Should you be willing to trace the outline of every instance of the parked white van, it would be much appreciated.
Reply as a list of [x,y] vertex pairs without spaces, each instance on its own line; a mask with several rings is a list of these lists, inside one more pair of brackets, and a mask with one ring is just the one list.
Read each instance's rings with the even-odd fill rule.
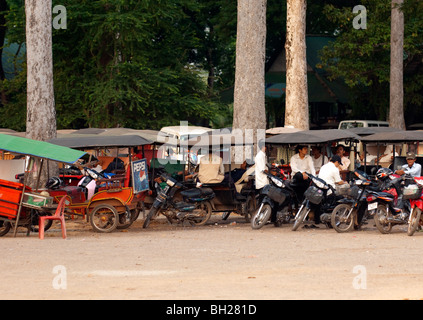
[[349,129],[359,127],[389,127],[389,122],[385,121],[365,120],[344,120],[339,123],[339,125],[338,129]]

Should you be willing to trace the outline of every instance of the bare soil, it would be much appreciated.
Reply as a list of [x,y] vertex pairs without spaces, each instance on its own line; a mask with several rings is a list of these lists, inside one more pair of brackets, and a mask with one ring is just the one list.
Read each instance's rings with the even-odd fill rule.
[[67,221],[68,239],[62,239],[59,225],[55,223],[43,241],[33,232],[28,238],[22,228],[15,238],[12,232],[0,239],[2,280],[0,284],[0,299],[148,299],[152,300],[231,299],[265,300],[284,299],[423,299],[423,279],[422,262],[423,232],[418,232],[412,237],[408,237],[403,226],[394,227],[392,234],[383,235],[378,232],[371,220],[363,231],[340,234],[321,225],[319,229],[303,229],[293,232],[290,224],[277,228],[270,224],[259,230],[253,230],[240,216],[231,215],[227,221],[222,221],[220,215],[214,215],[210,223],[202,227],[170,225],[162,218],[153,221],[148,229],[142,229],[142,217],[126,230],[118,230],[109,234],[94,233],[89,224],[81,219]]

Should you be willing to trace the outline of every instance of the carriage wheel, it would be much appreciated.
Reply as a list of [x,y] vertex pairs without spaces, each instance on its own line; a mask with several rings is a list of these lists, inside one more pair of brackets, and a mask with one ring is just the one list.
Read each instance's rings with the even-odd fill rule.
[[107,233],[111,232],[117,228],[119,221],[119,215],[117,211],[113,206],[106,204],[100,204],[93,209],[90,214],[90,221],[91,225],[96,232]]

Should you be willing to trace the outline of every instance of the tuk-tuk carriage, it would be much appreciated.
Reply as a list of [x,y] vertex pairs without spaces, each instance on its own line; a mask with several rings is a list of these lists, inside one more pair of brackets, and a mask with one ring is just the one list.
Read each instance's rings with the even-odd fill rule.
[[[266,139],[266,144],[277,147],[284,147],[286,152],[290,147],[298,145],[320,146],[326,149],[326,155],[331,155],[331,151],[330,148],[340,142],[348,148],[350,149],[350,153],[349,157],[351,161],[349,169],[342,172],[341,173],[342,178],[348,180],[349,176],[349,172],[354,170],[354,154],[356,150],[356,144],[359,140],[360,136],[348,130],[330,129],[324,130],[307,130],[283,134],[275,135]],[[280,166],[288,173],[290,173],[290,168],[288,163],[292,154],[288,152],[286,158],[281,162],[285,162]],[[276,158],[276,162],[280,162],[280,160]]]
[[232,147],[240,147],[251,150],[251,154],[245,158],[253,159],[253,143],[245,142],[244,138],[239,134],[234,132],[230,133],[214,133],[212,132],[186,141],[184,146],[181,141],[181,149],[187,150],[189,154],[194,155],[197,162],[193,165],[199,165],[200,159],[204,154],[215,153],[222,157],[225,168],[225,179],[219,183],[202,183],[202,187],[210,188],[215,192],[215,197],[212,202],[212,208],[214,213],[223,212],[222,219],[226,220],[232,212],[243,216],[248,223],[252,215],[256,209],[256,192],[254,180],[254,165],[247,169],[240,179],[235,181],[231,173],[234,168],[241,166],[232,162]]
[[[100,172],[85,167],[86,175],[97,182],[93,191],[86,188],[82,189],[78,186],[64,186],[48,191],[58,203],[63,196],[68,197],[70,203],[67,208],[72,214],[81,215],[89,221],[96,232],[111,232],[116,229],[128,228],[138,217],[139,213],[143,208],[143,200],[149,189],[148,171],[146,158],[133,160],[133,148],[152,144],[152,142],[138,135],[105,136],[89,134],[84,135],[76,134],[71,134],[66,136],[50,140],[51,143],[78,149],[97,151],[97,158],[111,163],[122,164],[120,168],[116,165],[111,177],[107,177]],[[111,157],[99,156],[99,151],[104,149],[115,150],[115,155]],[[119,149],[126,149],[127,153],[123,157],[119,153]]]
[[[27,236],[31,231],[35,231],[38,224],[38,217],[44,215],[52,215],[57,207],[53,202],[53,198],[47,192],[41,192],[38,188],[40,174],[44,163],[51,161],[62,163],[73,164],[86,153],[64,147],[58,146],[45,142],[13,136],[13,135],[0,134],[0,150],[12,153],[20,156],[24,156],[25,160],[24,170],[26,174],[25,175],[22,183],[0,179],[0,236],[6,235],[13,226],[15,237],[19,226],[27,228]],[[28,176],[33,168],[38,178],[35,190],[30,188],[27,184]],[[45,226],[46,231],[51,225],[51,220]]]

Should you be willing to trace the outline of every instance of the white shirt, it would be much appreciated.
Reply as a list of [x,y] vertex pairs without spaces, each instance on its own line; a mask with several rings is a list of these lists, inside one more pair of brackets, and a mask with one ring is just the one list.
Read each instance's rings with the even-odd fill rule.
[[339,170],[348,170],[351,162],[347,157],[343,156],[341,159],[341,161],[343,165],[341,165],[339,166]]
[[409,174],[413,177],[420,177],[421,175],[421,165],[415,162],[412,167],[408,167],[410,166],[407,164],[403,165],[402,168],[404,170],[405,174]]
[[292,172],[292,176],[293,176],[298,172],[305,173],[303,172],[309,173],[313,175],[316,175],[315,170],[312,159],[310,155],[304,155],[306,156],[302,159],[301,159],[298,153],[294,155],[293,155],[290,160],[290,164]]
[[[327,163],[328,163],[328,159],[326,155],[325,157],[322,153],[317,159],[313,156],[311,157],[312,159],[315,170],[315,171],[319,171],[322,166],[323,165]],[[324,156],[324,160],[323,159],[323,158]]]
[[328,162],[328,163],[322,166],[319,173],[318,177],[325,181],[327,184],[332,185],[335,189],[336,187],[336,183],[341,181],[340,172],[333,162]]
[[260,189],[262,188],[269,183],[267,176],[261,171],[266,171],[266,155],[261,149],[257,154],[255,158],[255,179],[256,189]]

